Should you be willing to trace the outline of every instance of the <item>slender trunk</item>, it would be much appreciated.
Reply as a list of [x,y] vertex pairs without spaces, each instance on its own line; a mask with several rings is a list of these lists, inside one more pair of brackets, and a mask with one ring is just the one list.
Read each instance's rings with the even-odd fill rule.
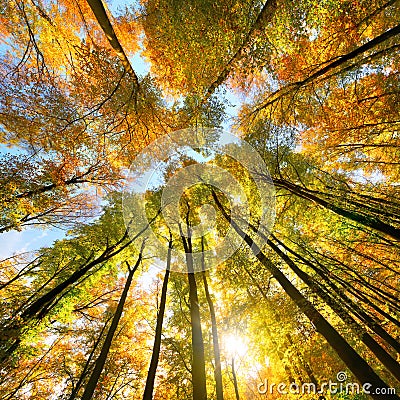
[[[193,391],[193,400],[207,400],[205,366],[204,351],[204,346],[201,328],[200,312],[197,291],[197,286],[194,273],[188,272],[188,278],[189,284],[190,310],[192,330],[192,346],[193,350],[192,369]],[[191,256],[187,256],[187,263],[190,264]]]
[[359,335],[362,341],[391,373],[400,381],[400,365],[389,353],[366,332],[364,328],[353,319],[342,306],[318,285],[310,275],[300,269],[282,250],[269,240],[267,240],[268,245],[278,254],[298,277],[333,310],[335,313]]
[[[210,312],[210,315],[212,330],[213,348],[215,364],[215,370],[214,372],[216,384],[216,396],[217,400],[223,400],[223,389],[222,374],[219,343],[218,334],[217,324],[214,305],[211,297],[209,291],[207,280],[206,272],[203,270],[202,274],[205,293]],[[202,251],[204,254],[203,239],[202,239]]]
[[[377,311],[382,316],[390,321],[397,326],[400,327],[400,322],[395,318],[382,309],[368,298],[366,295],[345,280],[335,275],[334,279],[338,282],[351,294],[361,302],[367,305]],[[398,345],[393,344],[397,347]]]
[[[327,304],[333,311],[359,335],[362,341],[391,373],[395,377],[400,381],[400,364],[371,336],[366,332],[365,328],[358,323],[355,319],[350,316],[345,308],[338,302],[320,285],[307,273],[300,269],[281,249],[265,236],[262,232],[258,232],[258,233],[272,249],[291,269],[303,282]],[[250,224],[250,226],[253,231],[257,232],[256,228]],[[276,240],[277,240],[272,234],[271,236]]]
[[327,277],[331,274],[326,267],[322,266],[323,270],[322,270],[305,258],[287,246],[273,235],[271,236],[277,243],[318,274],[318,275],[339,297],[342,300],[342,304],[347,307],[349,311],[362,321],[374,332],[391,346],[400,354],[400,343],[387,332],[368,314],[355,302],[345,294],[341,288],[340,288]]
[[240,400],[238,386],[236,372],[235,370],[234,357],[232,357],[231,364],[233,380],[234,387],[235,393],[235,398],[236,400]]
[[186,255],[186,260],[188,272],[189,294],[190,311],[192,334],[192,349],[193,353],[192,358],[192,373],[193,395],[193,400],[207,400],[205,365],[204,346],[202,333],[200,313],[197,287],[193,265],[192,250],[192,246],[190,234],[190,227],[189,229],[189,234],[187,238],[184,237],[181,230],[181,236]]
[[0,352],[0,364],[1,364],[7,361],[14,352],[19,346],[21,342],[21,340],[18,336],[8,348],[7,345],[8,340],[7,338],[4,342],[3,340],[0,341],[1,345]]
[[95,352],[99,345],[103,337],[104,332],[109,321],[109,319],[108,318],[102,329],[100,333],[93,346],[93,348],[88,358],[80,375],[79,379],[77,383],[73,389],[70,396],[67,400],[74,400],[76,397],[81,387],[84,380],[88,373],[90,363],[94,356]]
[[165,310],[168,283],[170,271],[171,256],[172,246],[172,236],[170,232],[170,237],[167,258],[167,265],[162,288],[159,311],[158,311],[155,335],[151,360],[147,376],[145,388],[143,398],[143,400],[152,400],[157,367],[159,359],[161,344],[162,328]]
[[114,251],[114,246],[105,250],[101,255],[94,260],[82,267],[77,270],[72,274],[66,280],[62,282],[45,294],[38,299],[21,314],[21,317],[26,321],[33,318],[43,309],[47,306],[59,295],[69,286],[74,284],[94,267],[106,261],[119,253],[129,245],[133,241],[131,240],[125,244],[125,245]]
[[[67,279],[38,299],[20,315],[25,320],[31,319],[40,312],[39,311],[48,305],[69,286],[75,283],[94,267],[110,259],[120,253],[144,233],[157,217],[158,213],[141,231],[137,233],[135,237],[128,240],[125,244],[118,248],[128,237],[129,234],[127,229],[121,239],[111,246],[107,247],[100,256],[86,265],[80,268],[76,271]],[[44,314],[39,317],[43,318]]]
[[[400,294],[400,290],[382,281],[382,279],[377,278],[373,277],[369,277],[369,279],[378,282],[384,289],[376,286],[365,279],[365,273],[363,274],[360,273],[355,269],[348,266],[343,262],[339,260],[332,256],[328,256],[324,254],[317,252],[317,254],[321,255],[325,258],[329,259],[335,263],[337,268],[344,272],[351,280],[351,282],[356,282],[363,286],[367,287],[381,298],[383,303],[390,302],[391,304],[396,306],[398,303],[398,294]],[[381,265],[386,269],[391,271],[392,270],[385,265]],[[396,295],[388,292],[392,291],[396,292]],[[349,248],[349,250],[350,252],[355,251]],[[395,275],[398,272],[393,271]]]
[[82,396],[81,400],[91,400],[95,390],[102,371],[104,367],[111,345],[114,336],[118,326],[119,321],[122,315],[125,303],[132,281],[134,274],[138,267],[142,259],[142,255],[140,254],[134,268],[131,269],[128,263],[129,272],[127,280],[116,310],[110,327],[108,331],[107,335],[102,347],[100,354],[96,361],[94,369],[85,388],[85,390]]
[[400,25],[397,25],[359,47],[348,53],[338,57],[333,61],[329,63],[308,77],[298,82],[290,83],[270,94],[265,101],[252,112],[253,113],[260,111],[273,104],[283,97],[294,92],[319,78],[323,77],[328,72],[363,54],[389,39],[400,34]]
[[[398,274],[398,271],[391,266],[381,260],[377,259],[373,256],[369,254],[365,254],[365,253],[353,247],[349,246],[349,244],[343,243],[343,241],[335,239],[335,243],[339,244],[344,251],[349,251],[363,258],[362,259],[361,262],[365,260],[370,261],[386,269],[396,275]],[[385,242],[392,247],[396,249],[400,250],[400,246],[397,245],[396,242],[390,241],[386,238],[384,238]],[[341,261],[337,260],[335,257],[327,256],[317,251],[316,253],[334,261],[335,262],[343,265]],[[377,234],[377,238],[379,238],[378,236]]]
[[385,388],[388,393],[390,392],[388,385],[376,374],[368,364],[346,341],[329,323],[320,313],[301,293],[277,267],[271,262],[254,242],[229,216],[221,204],[214,190],[213,189],[212,194],[214,199],[224,217],[231,225],[253,252],[256,257],[267,269],[278,282],[287,294],[310,320],[320,334],[326,339],[328,343],[336,352],[340,358],[354,375],[362,384],[370,384],[371,396],[377,399],[399,399],[398,395],[379,395],[374,393],[374,388]]
[[374,216],[369,217],[335,205],[317,196],[306,189],[294,184],[281,179],[275,179],[274,184],[287,190],[299,197],[312,201],[330,210],[339,215],[361,224],[367,227],[371,228],[390,236],[396,240],[400,240],[400,229],[386,223]]
[[[347,281],[349,280],[344,279],[337,275],[332,275],[328,268],[319,262],[317,260],[316,263],[321,269],[319,273],[325,273],[330,276],[346,290],[356,298],[360,300],[363,303],[376,310],[382,316],[390,321],[397,326],[400,327],[400,321],[395,318],[383,310],[377,305],[371,301],[368,297],[372,298],[385,305],[389,300],[387,301],[380,296],[377,298],[369,293],[364,292],[353,284],[353,280]],[[347,275],[352,279],[354,278],[351,273],[353,273],[359,276],[359,274],[334,258],[321,254],[317,252],[317,254],[321,255],[329,260],[337,262],[336,267]],[[316,268],[307,260],[304,262],[312,268]],[[358,283],[361,282],[358,280],[354,280]],[[358,307],[357,304],[353,302],[356,306],[354,307]],[[393,305],[392,301],[390,305]]]
[[[63,291],[70,286],[77,283],[88,272],[97,265],[102,263],[110,259],[121,252],[143,233],[158,216],[158,213],[149,223],[146,227],[141,230],[136,236],[117,249],[129,235],[127,230],[120,240],[113,245],[108,247],[99,257],[77,270],[68,278],[32,303],[26,310],[22,312],[21,317],[22,321],[26,323],[32,320],[39,320],[45,317],[50,308],[48,307],[56,300],[57,296],[62,295]],[[3,351],[1,348],[7,347],[7,345],[4,340],[0,340],[0,362],[1,363],[8,359],[11,355],[18,347],[20,343],[21,328],[23,327],[23,323],[19,322],[18,324],[12,322],[3,329],[6,334],[10,331],[18,331],[18,333],[15,337],[15,341]]]
[[25,300],[23,304],[20,305],[17,309],[13,311],[12,318],[23,312],[24,308],[25,310],[37,295],[39,293],[49,285],[64,269],[63,267],[61,270],[58,270],[54,273],[47,279],[43,283],[40,287],[38,287],[34,293],[29,296],[29,298]]
[[130,75],[134,82],[135,87],[138,89],[139,87],[139,82],[138,77],[131,65],[131,64],[116,35],[112,25],[109,19],[105,8],[101,0],[89,0],[87,1],[95,16],[98,22],[105,34],[109,42],[118,56],[126,72]]
[[29,369],[19,381],[18,385],[6,396],[1,397],[2,400],[14,400],[20,398],[21,393],[19,389],[26,388],[29,384],[30,380],[38,371],[37,367],[47,368],[42,364],[46,364],[44,361],[47,357],[63,338],[63,336],[57,338],[39,359],[26,369]]
[[8,281],[0,284],[0,290],[2,290],[8,286],[22,277],[33,271],[36,268],[40,266],[43,262],[44,261],[39,261],[39,262],[35,264],[36,261],[42,257],[40,256],[39,256],[30,262],[22,269],[12,278]]

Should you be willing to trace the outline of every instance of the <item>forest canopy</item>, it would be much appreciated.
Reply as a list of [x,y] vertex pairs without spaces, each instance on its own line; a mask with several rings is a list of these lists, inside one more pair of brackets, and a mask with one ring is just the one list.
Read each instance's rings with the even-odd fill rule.
[[[398,399],[400,391],[400,85],[400,0],[184,0],[0,0],[0,232],[4,257],[0,261],[0,399],[66,400],[157,399],[167,400],[352,399]],[[27,231],[44,238],[37,247],[12,250],[10,238],[25,238]]]

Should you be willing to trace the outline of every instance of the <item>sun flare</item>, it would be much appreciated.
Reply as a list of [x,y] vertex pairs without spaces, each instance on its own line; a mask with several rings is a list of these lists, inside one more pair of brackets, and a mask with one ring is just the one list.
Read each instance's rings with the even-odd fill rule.
[[235,335],[232,334],[227,336],[224,339],[224,347],[227,354],[232,357],[238,356],[241,357],[245,356],[248,351],[248,347],[245,341],[242,337]]

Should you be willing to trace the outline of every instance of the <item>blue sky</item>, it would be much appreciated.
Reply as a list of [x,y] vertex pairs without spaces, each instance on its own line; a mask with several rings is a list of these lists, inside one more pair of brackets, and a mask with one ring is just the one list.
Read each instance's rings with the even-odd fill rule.
[[[58,228],[46,227],[45,229],[37,228],[33,228],[23,229],[21,232],[15,231],[6,232],[1,234],[2,245],[0,247],[0,260],[22,252],[33,251],[43,247],[51,246],[54,241],[65,237],[66,231]],[[146,75],[150,69],[150,65],[144,61],[139,52],[131,58],[131,60],[133,67],[138,74],[142,76]],[[0,144],[0,154],[20,154],[25,152],[15,146],[9,147],[4,144]],[[114,14],[118,9],[118,7],[125,6],[126,2],[117,0],[108,3],[110,9]],[[0,46],[0,53],[5,53],[6,47],[4,46]]]
[[[2,244],[0,247],[0,260],[11,256],[18,253],[36,250],[42,247],[51,246],[54,241],[65,237],[66,231],[58,228],[48,227],[46,229],[34,228],[25,229],[20,232],[16,231],[12,231],[1,234]],[[232,92],[226,91],[223,97],[228,100],[231,106],[227,106],[226,111],[228,118],[223,125],[224,130],[229,130],[232,118],[237,115],[238,105],[242,102]],[[143,76],[150,72],[150,64],[144,60],[139,51],[134,56],[130,57],[131,64],[138,75]],[[120,0],[107,1],[110,10],[114,15],[118,15],[118,9],[132,3],[128,3]],[[22,152],[17,146],[8,147],[4,144],[0,144],[0,154],[17,154]],[[3,45],[0,49],[0,54],[6,50]]]
[[50,229],[26,229],[20,232],[13,230],[15,231],[6,232],[1,234],[2,245],[0,248],[0,260],[2,260],[13,255],[29,251],[33,251],[45,246],[50,246],[55,240],[63,238],[65,236],[65,232],[60,229]]

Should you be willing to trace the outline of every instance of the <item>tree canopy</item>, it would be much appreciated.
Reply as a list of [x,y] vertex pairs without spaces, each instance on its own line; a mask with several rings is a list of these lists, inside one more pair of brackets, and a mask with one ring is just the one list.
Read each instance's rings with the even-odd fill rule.
[[1,0],[0,5],[0,233],[5,250],[10,233],[62,231],[62,238],[28,252],[24,247],[0,261],[0,399],[67,400],[155,399],[168,400],[312,399],[397,399],[400,392],[400,84],[400,0],[219,0],[142,0],[133,2],[96,0]]

